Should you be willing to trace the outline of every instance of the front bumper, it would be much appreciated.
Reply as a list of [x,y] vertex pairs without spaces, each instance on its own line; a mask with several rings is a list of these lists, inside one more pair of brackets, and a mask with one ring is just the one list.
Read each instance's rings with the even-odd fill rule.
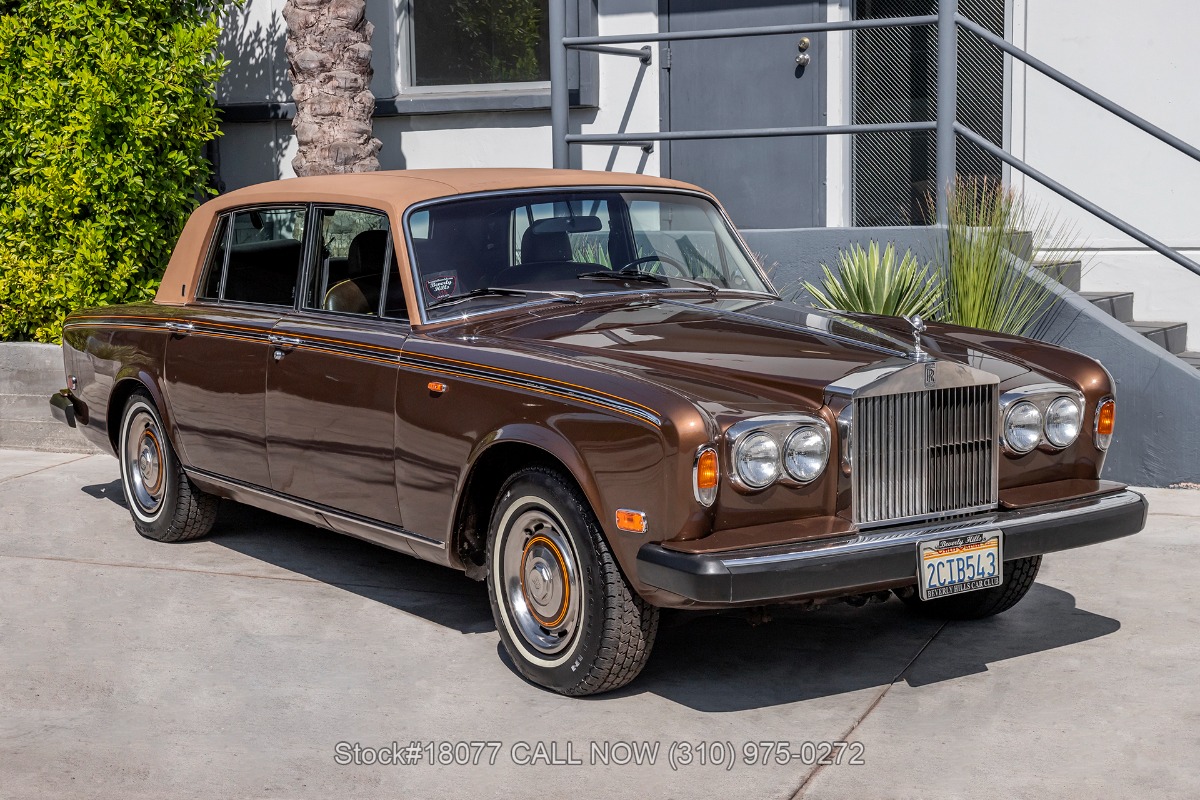
[[1010,560],[1093,544],[1137,533],[1144,527],[1148,509],[1146,499],[1136,492],[1123,490],[1116,493],[1043,505],[1018,511],[993,512],[961,518],[879,529],[859,534],[777,547],[765,547],[714,554],[690,554],[668,550],[654,543],[641,546],[637,558],[639,578],[647,584],[704,605],[734,605],[848,595],[916,583],[918,542],[939,536],[997,529],[1004,532],[1004,557]]

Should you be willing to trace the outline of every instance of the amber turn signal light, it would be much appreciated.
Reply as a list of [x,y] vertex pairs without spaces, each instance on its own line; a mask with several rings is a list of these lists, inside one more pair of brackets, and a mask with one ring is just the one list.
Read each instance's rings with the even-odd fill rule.
[[706,446],[698,452],[694,467],[694,491],[696,500],[706,507],[712,505],[715,500],[719,479],[719,467],[716,451],[711,447]]
[[648,527],[646,516],[644,512],[625,509],[619,509],[616,513],[616,523],[618,529],[626,532],[639,533],[645,533]]
[[1097,407],[1095,423],[1095,442],[1097,447],[1102,450],[1107,450],[1110,445],[1115,425],[1115,400],[1111,398],[1106,398]]
[[428,390],[432,393],[439,394],[443,393],[447,390],[447,386],[445,383],[434,381],[430,381],[427,385]]

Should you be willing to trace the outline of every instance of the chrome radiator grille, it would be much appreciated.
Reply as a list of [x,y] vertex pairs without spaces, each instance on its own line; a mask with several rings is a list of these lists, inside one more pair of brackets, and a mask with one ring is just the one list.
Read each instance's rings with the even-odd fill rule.
[[953,515],[996,505],[997,492],[997,392],[994,384],[928,390],[908,393],[855,398],[852,444],[852,479],[854,520],[859,524]]

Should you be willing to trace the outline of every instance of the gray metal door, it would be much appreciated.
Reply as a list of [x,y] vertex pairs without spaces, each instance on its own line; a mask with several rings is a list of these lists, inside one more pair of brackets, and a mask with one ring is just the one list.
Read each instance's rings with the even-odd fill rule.
[[[808,34],[808,66],[797,65],[801,35],[764,36],[669,42],[669,68],[663,70],[664,127],[676,131],[808,126],[821,124],[824,120],[825,34]],[[696,183],[716,193],[736,224],[744,228],[792,228],[824,225],[824,143],[821,136],[665,142],[662,155],[665,174],[673,178]],[[825,4],[815,0],[662,0],[666,30],[677,31],[810,23],[821,20]],[[668,67],[665,50],[661,64]]]

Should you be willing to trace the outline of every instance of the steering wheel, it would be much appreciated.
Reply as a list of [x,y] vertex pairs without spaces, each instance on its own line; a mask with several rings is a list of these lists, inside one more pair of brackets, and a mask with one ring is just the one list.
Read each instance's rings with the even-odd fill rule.
[[[626,273],[641,264],[656,261],[674,267],[677,271],[676,277],[690,277],[690,271],[685,264],[669,256],[658,254],[640,257],[635,259],[626,264],[617,271],[619,273]],[[671,275],[667,273],[668,277]]]

